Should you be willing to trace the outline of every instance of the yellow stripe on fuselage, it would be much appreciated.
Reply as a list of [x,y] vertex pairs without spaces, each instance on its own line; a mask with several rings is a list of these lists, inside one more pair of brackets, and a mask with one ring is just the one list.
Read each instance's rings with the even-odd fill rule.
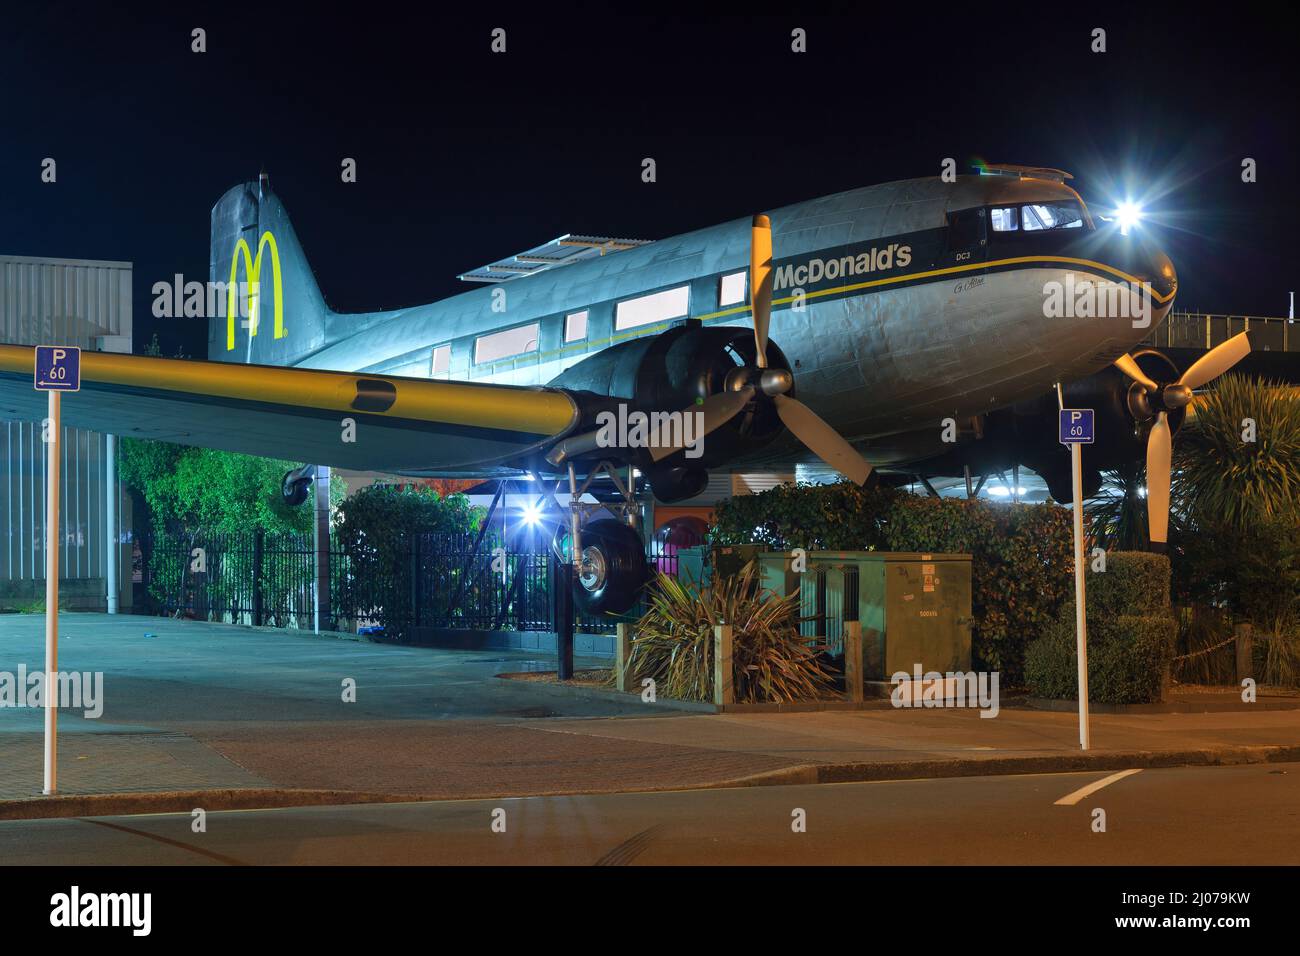
[[[825,289],[804,294],[807,300],[915,280],[993,268],[998,266],[1047,262],[1085,266],[1103,271],[1136,285],[1143,281],[1119,269],[1094,260],[1070,257],[1041,255],[1007,258],[898,275]],[[498,368],[503,370],[518,367],[513,363],[534,358],[543,361],[567,355],[594,352],[626,340],[664,331],[682,319],[675,319],[614,334],[601,339],[575,343],[545,352],[529,353],[500,360],[494,363],[471,367],[471,375],[481,369],[485,376],[494,374]],[[750,313],[751,305],[744,304],[691,317],[703,323],[707,323]],[[1172,300],[1174,294],[1161,295],[1148,286],[1149,295],[1162,305]],[[773,299],[772,306],[787,305],[794,301],[794,296]]]

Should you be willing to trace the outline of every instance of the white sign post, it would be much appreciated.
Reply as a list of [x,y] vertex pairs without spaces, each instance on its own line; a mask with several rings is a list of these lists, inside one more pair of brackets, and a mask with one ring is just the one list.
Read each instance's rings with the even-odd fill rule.
[[58,628],[58,590],[60,562],[60,534],[61,392],[79,390],[80,350],[74,347],[37,346],[34,373],[34,389],[48,392],[48,411],[43,436],[47,444],[46,582],[45,683],[43,691],[44,719],[44,758],[43,795],[54,795],[57,789]]
[[1079,719],[1079,737],[1082,750],[1087,751],[1090,746],[1086,633],[1085,562],[1083,519],[1081,445],[1094,442],[1094,411],[1086,409],[1066,409],[1062,407],[1059,413],[1059,441],[1070,446],[1072,468],[1073,502],[1077,667]]

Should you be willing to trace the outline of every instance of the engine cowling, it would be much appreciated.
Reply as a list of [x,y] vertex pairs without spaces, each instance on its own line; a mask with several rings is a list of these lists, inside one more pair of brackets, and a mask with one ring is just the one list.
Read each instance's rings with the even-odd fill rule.
[[[1093,408],[1095,415],[1095,442],[1088,446],[1085,458],[1084,497],[1088,497],[1100,489],[1100,471],[1120,468],[1145,458],[1147,432],[1155,418],[1143,389],[1113,366],[1063,387],[1063,399],[1066,408]],[[1048,395],[990,414],[985,433],[1009,442],[1020,462],[1041,475],[1054,499],[1063,503],[1073,500],[1069,450],[1057,441],[1058,404],[1055,394]],[[1179,370],[1167,356],[1151,348],[1131,353],[1142,371],[1161,384],[1177,382]],[[1169,412],[1169,427],[1175,433],[1185,418],[1184,408]]]
[[[564,371],[548,384],[613,399],[602,410],[626,417],[635,412],[648,416],[667,413],[688,414],[699,401],[725,390],[729,376],[738,368],[755,365],[756,349],[752,331],[738,327],[708,327],[689,321],[655,336],[640,338],[605,349]],[[604,447],[581,456],[585,458],[616,457],[641,469],[660,502],[680,501],[700,493],[707,481],[707,470],[772,442],[784,428],[771,402],[754,401],[747,409],[709,434],[707,439],[655,463],[646,447]],[[774,343],[767,344],[770,367],[788,369],[787,358]],[[689,434],[698,434],[697,422],[691,422]]]

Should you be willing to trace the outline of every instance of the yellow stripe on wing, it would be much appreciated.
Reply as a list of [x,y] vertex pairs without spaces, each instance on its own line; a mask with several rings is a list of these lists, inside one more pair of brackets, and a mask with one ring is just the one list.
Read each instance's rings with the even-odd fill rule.
[[[578,419],[575,401],[562,391],[441,381],[427,381],[342,372],[182,360],[101,352],[83,352],[81,358],[82,382],[168,391],[190,396],[274,403],[287,406],[352,413],[368,409],[354,406],[360,381],[385,382],[395,388],[395,400],[386,409],[370,413],[390,417],[554,436],[568,429]],[[34,348],[27,346],[0,345],[0,372],[34,375]]]

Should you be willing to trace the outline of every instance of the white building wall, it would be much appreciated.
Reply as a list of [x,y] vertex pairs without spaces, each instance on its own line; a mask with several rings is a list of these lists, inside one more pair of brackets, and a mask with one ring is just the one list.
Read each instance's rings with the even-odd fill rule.
[[[26,345],[53,344],[78,346],[85,350],[130,352],[132,339],[132,268],[129,262],[50,259],[0,255],[0,343]],[[0,421],[0,603],[14,604],[43,596],[45,523],[45,451],[39,422]],[[62,438],[62,577],[71,584],[64,592],[71,607],[103,607],[108,543],[106,537],[105,436],[79,429],[64,428]],[[129,502],[119,486],[119,576],[123,605],[129,605],[131,575]],[[77,394],[64,395],[64,404],[77,401]]]

